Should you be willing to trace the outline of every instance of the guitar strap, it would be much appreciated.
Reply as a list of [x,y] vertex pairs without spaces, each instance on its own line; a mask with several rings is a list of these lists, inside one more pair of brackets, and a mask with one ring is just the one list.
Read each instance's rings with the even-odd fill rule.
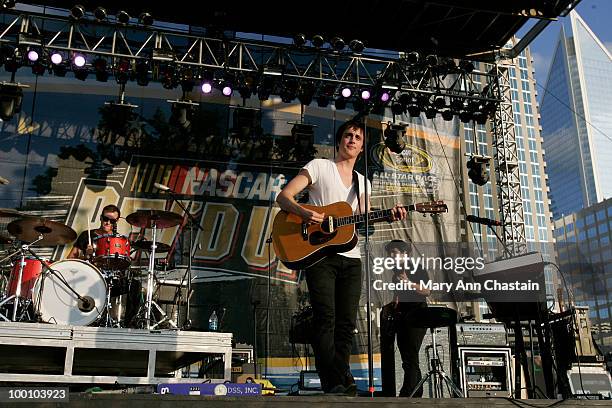
[[353,182],[355,186],[355,190],[357,197],[358,205],[358,209],[361,214],[360,194],[359,181],[359,180],[357,172],[354,169],[353,172]]

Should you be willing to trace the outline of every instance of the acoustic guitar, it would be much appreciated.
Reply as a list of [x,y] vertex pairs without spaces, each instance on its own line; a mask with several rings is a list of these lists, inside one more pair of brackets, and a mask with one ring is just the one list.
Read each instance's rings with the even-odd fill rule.
[[[355,247],[358,241],[355,231],[355,225],[365,221],[365,214],[354,214],[350,205],[346,202],[338,202],[325,206],[301,205],[306,208],[326,215],[323,223],[307,223],[298,215],[281,210],[275,217],[273,225],[272,240],[277,257],[290,269],[304,269],[332,254],[346,252]],[[447,205],[442,201],[434,201],[415,204],[405,207],[409,211],[416,211],[422,213],[439,213],[448,211]],[[392,215],[392,209],[386,209],[369,212],[368,219],[370,223],[388,220]]]

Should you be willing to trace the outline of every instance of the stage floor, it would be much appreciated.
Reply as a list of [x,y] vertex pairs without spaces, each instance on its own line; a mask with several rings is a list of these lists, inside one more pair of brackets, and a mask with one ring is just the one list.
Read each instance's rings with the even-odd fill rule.
[[232,334],[227,333],[163,330],[147,330],[24,323],[0,322],[0,382],[31,383],[104,384],[154,384],[170,382],[194,382],[194,378],[180,378],[180,368],[201,360],[208,355],[218,355],[224,359],[224,378],[214,379],[220,382],[231,379]]

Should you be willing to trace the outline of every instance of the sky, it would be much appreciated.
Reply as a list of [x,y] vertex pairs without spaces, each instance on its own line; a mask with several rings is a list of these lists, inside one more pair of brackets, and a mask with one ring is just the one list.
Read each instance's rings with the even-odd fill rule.
[[[609,50],[612,50],[612,0],[582,0],[575,9],[582,18],[600,40],[607,46]],[[536,81],[544,87],[547,76],[549,67],[558,38],[562,21],[553,21],[534,39],[530,45],[531,52],[534,60]],[[558,19],[561,20],[570,18],[568,17]],[[543,93],[539,92],[539,97]]]

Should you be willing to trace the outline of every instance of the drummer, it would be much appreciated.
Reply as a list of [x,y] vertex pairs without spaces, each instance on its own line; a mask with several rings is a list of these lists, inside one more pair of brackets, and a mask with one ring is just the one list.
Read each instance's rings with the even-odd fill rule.
[[90,240],[88,238],[87,233],[89,233],[91,238],[91,242],[94,242],[95,238],[101,235],[112,234],[116,231],[116,225],[120,217],[120,209],[115,205],[111,204],[104,207],[100,219],[100,227],[97,229],[88,231],[84,231],[80,234],[68,256],[68,258],[79,259],[88,259],[94,252],[94,248],[89,244]]

